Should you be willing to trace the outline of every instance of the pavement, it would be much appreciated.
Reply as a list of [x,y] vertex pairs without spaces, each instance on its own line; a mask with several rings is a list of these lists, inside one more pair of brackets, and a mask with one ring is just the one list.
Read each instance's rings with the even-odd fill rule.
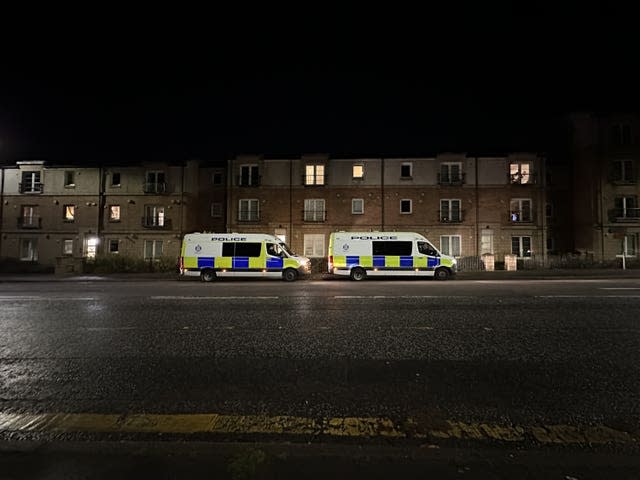
[[[546,270],[530,270],[508,271],[503,270],[474,272],[470,271],[462,271],[457,273],[453,280],[538,280],[563,278],[603,279],[640,278],[640,269],[548,269]],[[165,281],[169,280],[200,281],[197,277],[181,278],[177,273],[125,273],[103,274],[87,274],[83,275],[71,274],[42,274],[36,273],[14,274],[0,273],[0,283],[5,282],[76,282],[99,281]],[[346,277],[336,276],[325,273],[314,273],[307,278],[311,280],[338,281],[345,280]],[[416,280],[423,280],[423,278],[416,278]]]

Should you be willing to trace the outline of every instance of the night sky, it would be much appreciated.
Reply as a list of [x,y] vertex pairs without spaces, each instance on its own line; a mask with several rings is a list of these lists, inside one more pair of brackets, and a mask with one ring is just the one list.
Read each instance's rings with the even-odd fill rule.
[[167,160],[188,158],[219,159],[239,153],[293,154],[323,152],[338,155],[419,155],[447,151],[492,152],[547,149],[551,128],[565,113],[577,110],[640,111],[635,28],[632,13],[576,4],[575,8],[518,11],[503,8],[450,11],[346,12],[338,10],[257,14],[249,20],[242,12],[189,12],[173,15],[100,16],[101,21],[32,24],[29,33],[14,31],[3,58],[0,79],[0,163],[33,158],[62,162]]

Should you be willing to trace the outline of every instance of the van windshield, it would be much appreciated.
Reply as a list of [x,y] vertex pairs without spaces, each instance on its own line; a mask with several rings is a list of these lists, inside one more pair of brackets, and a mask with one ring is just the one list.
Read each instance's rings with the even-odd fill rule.
[[277,244],[284,250],[286,254],[290,257],[296,256],[295,253],[293,253],[285,243],[281,242]]

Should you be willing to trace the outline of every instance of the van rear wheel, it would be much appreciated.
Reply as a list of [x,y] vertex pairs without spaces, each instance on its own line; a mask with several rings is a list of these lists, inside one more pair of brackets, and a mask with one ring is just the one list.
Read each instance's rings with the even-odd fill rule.
[[297,271],[291,268],[289,268],[284,270],[282,275],[284,280],[288,282],[291,282],[296,280],[298,276],[298,275]]
[[356,267],[351,270],[350,275],[351,280],[358,281],[364,280],[366,276],[366,272],[363,268],[357,267]]
[[437,268],[435,272],[435,279],[438,280],[447,280],[450,276],[450,271],[446,268]]
[[201,277],[202,281],[208,282],[212,282],[216,279],[216,275],[214,270],[208,269],[206,269],[201,272]]

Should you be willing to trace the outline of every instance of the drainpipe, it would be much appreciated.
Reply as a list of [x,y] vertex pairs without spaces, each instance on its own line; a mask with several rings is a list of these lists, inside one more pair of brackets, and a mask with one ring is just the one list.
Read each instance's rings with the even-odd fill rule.
[[288,231],[289,241],[286,243],[291,246],[293,242],[293,160],[294,159],[290,158],[289,167],[290,167],[289,178],[289,233]]
[[381,231],[385,231],[385,204],[384,191],[385,193],[384,186],[384,179],[385,169],[384,167],[385,163],[385,159],[381,157]]
[[480,240],[479,229],[479,182],[478,175],[479,171],[478,164],[478,158],[476,155],[475,160],[475,216],[475,256],[479,258],[480,252],[480,248],[479,244]]
[[4,219],[3,215],[4,197],[4,191],[5,177],[6,171],[4,166],[0,166],[0,178],[1,176],[0,183],[0,259],[2,256],[2,238],[3,234],[2,234]]
[[102,166],[99,166],[99,187],[98,210],[97,223],[96,234],[99,242],[100,249],[105,248],[105,244],[104,239],[101,238],[101,234],[103,230],[104,215],[105,199],[105,178],[106,176]]

